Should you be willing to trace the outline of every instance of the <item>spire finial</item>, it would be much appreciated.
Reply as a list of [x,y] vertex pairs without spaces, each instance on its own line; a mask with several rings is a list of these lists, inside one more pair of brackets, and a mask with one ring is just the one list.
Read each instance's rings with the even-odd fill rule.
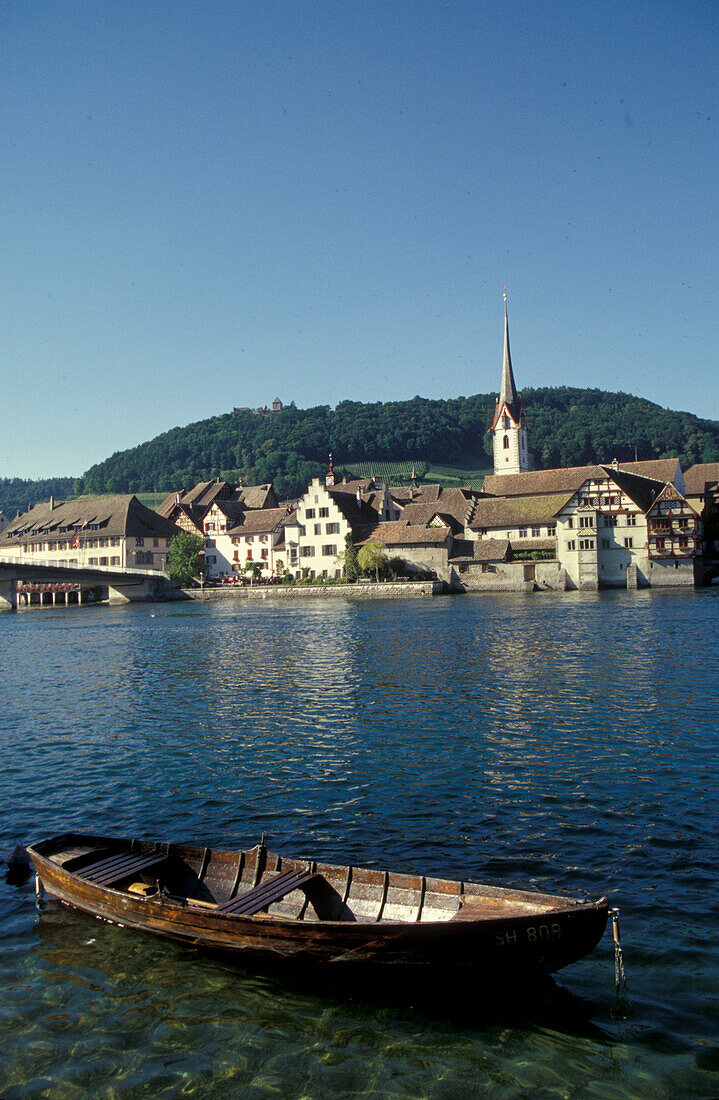
[[505,317],[507,317],[507,291],[506,284],[503,288],[503,295],[505,310]]

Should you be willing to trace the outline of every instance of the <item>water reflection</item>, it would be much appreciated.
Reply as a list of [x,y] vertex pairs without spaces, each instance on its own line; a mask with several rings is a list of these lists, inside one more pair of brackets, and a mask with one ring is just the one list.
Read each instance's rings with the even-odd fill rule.
[[3,768],[0,774],[0,841],[4,846],[71,828],[236,846],[254,843],[266,829],[275,848],[325,859],[615,897],[622,906],[633,1015],[620,1026],[612,1017],[612,960],[609,942],[528,1008],[499,1013],[496,990],[402,991],[314,991],[208,960],[64,912],[35,925],[31,891],[0,886],[0,979],[8,992],[0,1006],[0,1037],[5,1055],[0,1096],[52,1078],[58,1095],[92,1094],[115,1057],[122,1094],[177,1095],[182,1087],[214,1095],[319,1094],[443,1096],[485,1089],[501,1097],[529,1092],[651,1096],[719,1093],[710,1048],[716,1023],[707,1008],[718,995],[715,797],[719,776],[714,655],[719,637],[717,593],[639,593],[556,598],[486,597],[386,605],[166,606],[8,617],[1,624]]

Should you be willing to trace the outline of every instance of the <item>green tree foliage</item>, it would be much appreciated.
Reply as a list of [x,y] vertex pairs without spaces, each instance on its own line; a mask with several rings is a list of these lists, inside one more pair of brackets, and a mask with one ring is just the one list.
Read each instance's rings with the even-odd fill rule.
[[[486,468],[493,449],[488,430],[495,404],[495,393],[444,400],[431,400],[417,396],[409,401],[381,403],[342,402],[333,410],[326,405],[303,410],[291,407],[265,417],[247,412],[230,413],[171,430],[131,450],[120,452],[89,469],[73,486],[72,478],[43,482],[20,482],[15,479],[0,480],[0,506],[8,515],[50,495],[175,491],[228,472],[250,485],[272,480],[280,500],[299,496],[313,477],[326,473],[328,451],[334,453],[336,464],[348,467],[418,463],[450,464],[468,469]],[[522,391],[529,429],[530,458],[534,469],[604,461],[679,456],[685,468],[696,462],[719,461],[719,423],[666,409],[632,395],[566,387]]]
[[261,561],[247,561],[244,567],[244,571],[250,574],[250,580],[252,585],[253,584],[261,579],[263,567]]
[[374,573],[376,582],[380,581],[380,575],[388,571],[389,563],[389,559],[384,544],[377,542],[369,542],[360,548],[357,554],[358,562],[360,568],[364,574],[371,575]]
[[24,512],[40,501],[48,501],[51,496],[58,500],[64,500],[76,496],[81,490],[81,483],[72,478],[60,478],[33,480],[14,478],[0,478],[0,508],[8,518],[12,518],[19,512]]
[[360,575],[360,568],[358,560],[358,552],[355,546],[352,532],[350,530],[345,536],[345,549],[342,555],[343,575],[345,580],[349,582],[353,582],[357,580]]
[[203,553],[204,547],[204,542],[201,536],[182,531],[173,538],[168,553],[168,572],[173,582],[180,587],[187,586],[192,580],[204,572],[205,565]]

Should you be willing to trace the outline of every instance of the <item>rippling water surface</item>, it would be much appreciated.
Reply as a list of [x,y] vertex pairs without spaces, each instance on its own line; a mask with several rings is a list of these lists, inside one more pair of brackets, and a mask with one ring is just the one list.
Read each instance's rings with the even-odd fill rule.
[[590,958],[560,973],[555,986],[512,999],[476,980],[462,988],[337,987],[248,970],[83,917],[52,902],[38,917],[32,887],[0,886],[0,1097],[360,1097],[674,1097],[719,1095],[719,889],[717,865],[719,591],[455,597],[382,603],[181,604],[35,611],[0,618],[0,849],[70,829],[235,846],[253,845],[264,829],[272,846],[289,854],[596,896],[607,893],[621,907],[630,1001],[615,1005],[610,936]]

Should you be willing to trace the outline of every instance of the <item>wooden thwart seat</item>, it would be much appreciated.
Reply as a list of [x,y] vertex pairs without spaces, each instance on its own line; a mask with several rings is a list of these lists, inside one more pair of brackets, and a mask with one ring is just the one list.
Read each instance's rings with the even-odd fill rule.
[[134,855],[129,852],[124,852],[95,862],[76,871],[77,875],[96,885],[103,886],[109,886],[115,883],[163,862],[166,858],[165,854],[159,853],[139,855]]
[[266,908],[271,904],[281,899],[294,890],[306,886],[309,882],[318,877],[317,873],[308,869],[287,871],[277,875],[259,884],[243,894],[217,906],[215,912],[229,913],[238,915],[251,916]]

